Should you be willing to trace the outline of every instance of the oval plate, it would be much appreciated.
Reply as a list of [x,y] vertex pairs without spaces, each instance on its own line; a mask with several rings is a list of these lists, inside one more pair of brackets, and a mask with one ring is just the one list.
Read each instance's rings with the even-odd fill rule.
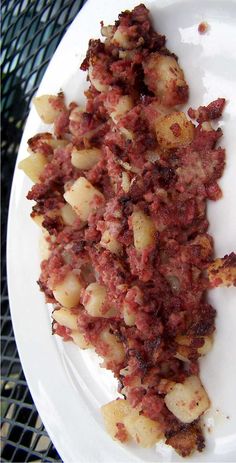
[[[141,449],[132,445],[123,446],[113,442],[105,432],[99,410],[101,405],[116,397],[116,384],[111,373],[100,368],[98,359],[93,353],[80,351],[76,346],[51,336],[50,313],[36,284],[39,274],[38,230],[29,218],[31,203],[24,198],[31,186],[22,172],[16,170],[12,188],[8,229],[8,279],[11,310],[15,334],[21,360],[34,401],[49,434],[64,462],[118,463],[125,462],[175,462],[184,460],[168,446],[161,444],[152,449]],[[235,206],[236,188],[235,174],[236,168],[235,146],[236,108],[235,104],[236,96],[236,2],[231,0],[153,0],[144,2],[150,9],[156,30],[166,35],[168,39],[167,46],[178,55],[191,90],[189,106],[197,107],[219,97],[227,98],[227,105],[221,123],[224,133],[222,144],[227,150],[227,164],[221,184],[224,194],[220,201],[209,204],[210,232],[214,237],[217,256],[221,256],[234,249],[236,232],[236,210]],[[236,288],[212,290],[209,298],[218,311],[216,339],[212,352],[202,361],[201,370],[202,379],[212,400],[212,407],[204,418],[206,434],[206,448],[202,454],[197,454],[184,461],[233,462],[236,457],[236,363],[232,356],[236,349],[235,325],[236,321],[235,302]],[[80,101],[86,84],[86,75],[78,69],[86,51],[89,38],[99,36],[101,19],[106,24],[113,22],[121,10],[134,7],[139,2],[131,0],[89,0],[69,28],[52,59],[37,94],[56,93],[61,89],[65,92],[68,101],[73,100]],[[35,110],[32,108],[26,125],[19,152],[18,161],[26,156],[26,140],[36,133],[47,129],[40,122]],[[202,21],[208,21],[209,31],[203,35],[198,34],[198,24]]]

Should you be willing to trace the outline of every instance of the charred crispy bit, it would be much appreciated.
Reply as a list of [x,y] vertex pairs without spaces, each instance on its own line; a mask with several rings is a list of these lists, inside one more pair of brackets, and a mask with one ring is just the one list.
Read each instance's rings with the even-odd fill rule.
[[48,216],[45,216],[44,221],[43,219],[42,225],[49,233],[51,235],[55,235],[61,231],[62,231],[64,227],[63,222],[61,217],[57,216],[52,217]]
[[28,145],[31,151],[35,152],[39,152],[45,155],[49,155],[52,154],[53,150],[52,143],[53,138],[51,133],[46,132],[44,133],[37,134],[28,140]]
[[213,261],[208,267],[207,271],[209,280],[212,287],[225,286],[236,286],[236,255],[233,251],[228,255],[226,255],[222,258],[218,258]]
[[202,336],[209,335],[213,333],[215,328],[214,326],[214,322],[216,314],[216,312],[214,308],[209,304],[203,302],[196,307],[196,309],[193,309],[192,319],[187,330],[187,334],[193,334],[198,336]]
[[166,440],[166,444],[171,445],[177,452],[177,453],[183,457],[186,457],[192,454],[195,449],[201,452],[205,447],[203,434],[199,424],[198,423],[194,423],[189,425],[184,426],[180,431],[178,431],[172,435],[168,436]]
[[44,293],[47,302],[54,303],[55,301],[55,299],[52,292],[48,287],[46,282],[40,279],[37,282],[39,286],[41,292],[42,291]]
[[85,58],[80,67],[81,70],[85,71],[87,70],[89,66],[90,60],[94,58],[97,59],[101,53],[104,53],[105,48],[103,43],[102,43],[100,39],[95,40],[91,39],[90,38],[88,50]]
[[205,106],[201,106],[196,110],[189,108],[188,113],[189,116],[193,119],[195,119],[200,123],[207,121],[216,119],[221,117],[224,107],[226,102],[224,98],[218,98],[218,99],[210,103],[209,105]]

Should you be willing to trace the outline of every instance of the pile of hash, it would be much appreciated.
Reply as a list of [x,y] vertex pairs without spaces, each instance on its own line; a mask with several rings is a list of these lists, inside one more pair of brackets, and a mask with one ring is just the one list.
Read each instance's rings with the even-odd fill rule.
[[234,253],[214,260],[212,237],[207,232],[209,224],[206,213],[207,200],[216,201],[223,195],[217,181],[224,171],[225,150],[217,145],[223,130],[213,128],[210,121],[221,116],[226,101],[221,97],[206,106],[188,110],[188,117],[179,108],[188,101],[189,88],[176,56],[166,48],[166,37],[154,31],[147,8],[141,4],[132,11],[122,12],[113,26],[101,26],[102,40],[90,40],[86,57],[80,68],[87,73],[88,87],[84,106],[72,102],[67,107],[63,93],[35,97],[35,107],[44,122],[53,125],[53,133],[39,133],[28,141],[30,155],[19,165],[35,183],[26,197],[34,202],[31,216],[43,230],[44,246],[39,285],[49,303],[54,304],[53,319],[53,332],[67,341],[73,341],[83,349],[94,349],[103,360],[101,366],[112,371],[118,382],[119,398],[101,408],[107,430],[113,438],[123,443],[132,440],[144,447],[152,447],[162,438],[182,456],[188,456],[196,449],[200,451],[204,448],[204,438],[200,422],[202,414],[210,407],[210,401],[200,379],[198,358],[209,351],[212,346],[216,311],[207,301],[206,290],[215,286],[236,284],[236,257]]

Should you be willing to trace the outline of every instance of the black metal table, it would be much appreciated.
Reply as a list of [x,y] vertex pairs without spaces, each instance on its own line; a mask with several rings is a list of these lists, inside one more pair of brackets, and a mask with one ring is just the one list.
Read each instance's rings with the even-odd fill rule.
[[1,5],[2,13],[2,109],[2,179],[2,233],[1,252],[2,256],[1,297],[1,373],[1,462],[29,462],[38,461],[42,462],[61,461],[60,457],[50,440],[36,409],[29,391],[20,362],[14,338],[8,301],[5,252],[6,246],[6,229],[10,191],[14,167],[20,141],[29,109],[30,102],[39,85],[48,64],[56,48],[68,27],[86,0],[3,0]]

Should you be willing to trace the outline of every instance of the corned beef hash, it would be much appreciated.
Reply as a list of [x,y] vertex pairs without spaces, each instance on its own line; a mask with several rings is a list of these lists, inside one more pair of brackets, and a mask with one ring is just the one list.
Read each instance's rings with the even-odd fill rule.
[[46,246],[38,283],[48,302],[54,304],[52,332],[84,349],[94,349],[103,360],[101,366],[112,371],[118,382],[120,398],[102,406],[105,427],[112,438],[123,443],[133,440],[142,447],[152,447],[162,438],[182,456],[188,456],[196,449],[202,452],[204,441],[200,418],[211,404],[200,378],[198,359],[211,349],[215,327],[215,309],[208,303],[206,290],[221,285],[236,285],[236,253],[214,259],[213,239],[207,232],[206,200],[217,201],[223,195],[217,181],[222,175],[225,162],[225,150],[217,145],[223,130],[213,128],[211,121],[221,116],[226,101],[222,97],[204,106],[188,110],[188,117],[179,107],[188,101],[189,88],[176,55],[166,48],[166,38],[153,29],[147,8],[141,4],[132,11],[122,11],[114,25],[105,26],[101,23],[102,40],[90,40],[86,57],[80,67],[87,72],[88,88],[85,93],[86,101],[83,107],[74,102],[66,106],[63,93],[36,97],[33,104],[44,123],[53,124],[53,133],[39,133],[28,141],[30,155],[18,165],[34,183],[26,198],[34,201],[31,217],[42,229]]

